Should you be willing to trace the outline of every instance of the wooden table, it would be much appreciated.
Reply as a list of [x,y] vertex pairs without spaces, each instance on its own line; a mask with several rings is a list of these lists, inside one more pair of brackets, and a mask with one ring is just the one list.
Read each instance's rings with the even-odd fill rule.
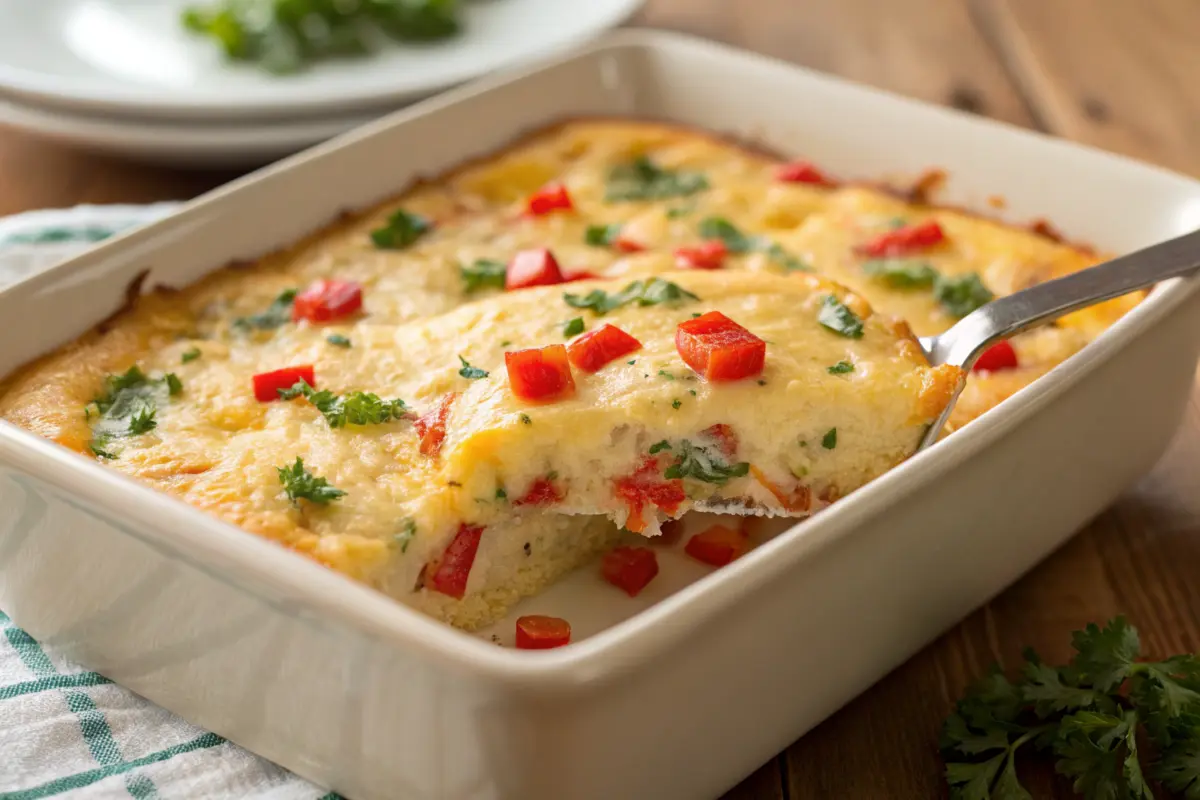
[[[1200,5],[1188,0],[848,0],[650,0],[637,22],[718,39],[919,98],[1054,133],[1200,175],[1200,101],[1195,88],[1200,72]],[[1043,564],[732,790],[729,800],[933,798],[946,795],[935,745],[941,720],[965,686],[994,662],[1012,665],[1026,643],[1052,659],[1067,658],[1070,630],[1124,612],[1141,631],[1144,650],[1163,655],[1200,648],[1200,405],[1194,400],[1172,449],[1149,476]],[[172,172],[85,154],[0,128],[0,214],[89,202],[139,202],[188,197],[227,180],[230,174]],[[1047,770],[1026,776],[1035,797],[1073,797],[1068,787]]]

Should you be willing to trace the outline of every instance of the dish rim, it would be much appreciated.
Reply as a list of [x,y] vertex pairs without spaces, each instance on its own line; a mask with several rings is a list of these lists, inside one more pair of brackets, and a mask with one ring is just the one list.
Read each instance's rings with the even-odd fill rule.
[[[558,650],[528,652],[502,648],[426,616],[381,593],[120,474],[6,422],[0,422],[0,465],[7,464],[87,503],[87,513],[100,518],[233,586],[271,603],[264,586],[298,600],[295,606],[278,605],[278,610],[326,625],[307,611],[325,612],[329,624],[349,624],[434,659],[444,666],[523,691],[545,694],[598,686],[680,644],[710,618],[731,606],[740,596],[765,589],[815,555],[856,531],[859,523],[886,510],[894,495],[914,491],[943,475],[1014,428],[1167,315],[1200,286],[1200,278],[1171,280],[1155,288],[1147,299],[1073,357],[946,440],[912,458],[816,516],[797,523],[727,567],[710,574],[644,610],[592,636]],[[673,33],[631,30],[614,33],[578,52],[459,88],[218,188],[182,206],[171,216],[122,236],[0,291],[0,308],[16,287],[28,288],[140,249],[137,245],[217,208],[227,195],[332,150],[350,147],[359,139],[452,104],[464,103],[499,86],[599,53],[627,48],[684,44],[778,65],[779,60]],[[1012,135],[1079,152],[1132,169],[1155,172],[1200,197],[1200,182],[1132,159],[920,102],[788,64],[792,68],[824,83],[865,89],[921,112],[965,117],[978,126],[1000,128]]]

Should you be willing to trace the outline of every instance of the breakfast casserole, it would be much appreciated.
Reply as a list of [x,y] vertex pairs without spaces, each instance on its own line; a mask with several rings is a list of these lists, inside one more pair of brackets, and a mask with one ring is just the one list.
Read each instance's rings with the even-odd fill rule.
[[[622,529],[650,537],[690,509],[803,516],[837,500],[907,458],[963,380],[967,383],[950,425],[960,427],[1070,356],[1138,301],[1115,300],[990,348],[967,377],[954,367],[930,367],[913,335],[938,333],[991,299],[1092,265],[1099,257],[1046,232],[1012,227],[876,186],[842,183],[812,164],[779,160],[694,131],[638,121],[575,121],[537,133],[510,149],[337,223],[282,252],[220,270],[188,289],[147,291],[101,327],[8,377],[0,388],[0,417],[465,629],[481,628],[562,575],[601,555],[603,578],[634,595],[657,573],[653,549],[616,544]],[[701,531],[686,543],[686,553],[716,567],[747,548],[739,525]],[[553,646],[569,639],[559,621],[539,617],[518,631],[518,646]]]

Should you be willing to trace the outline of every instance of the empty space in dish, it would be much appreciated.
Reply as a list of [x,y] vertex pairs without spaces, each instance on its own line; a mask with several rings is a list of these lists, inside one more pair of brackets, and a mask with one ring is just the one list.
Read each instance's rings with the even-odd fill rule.
[[[1176,282],[1161,289],[1083,352],[960,433],[719,572],[665,558],[661,584],[630,601],[585,569],[520,608],[569,617],[588,638],[559,652],[531,654],[502,649],[439,625],[360,586],[4,424],[0,426],[0,506],[14,512],[0,517],[0,604],[19,624],[149,698],[323,784],[355,797],[499,797],[711,797],[747,773],[1047,554],[1153,463],[1169,439],[1189,392],[1200,333],[1191,284]],[[911,177],[932,166],[947,169],[951,180],[939,200],[983,210],[987,196],[1004,195],[1013,222],[1048,217],[1072,238],[1122,252],[1193,229],[1200,218],[1200,186],[1170,173],[679,37],[634,33],[519,77],[494,80],[434,99],[217,191],[173,216],[0,293],[0,317],[19,334],[0,347],[0,375],[78,335],[120,307],[130,281],[147,271],[144,287],[185,285],[229,261],[253,258],[297,239],[346,210],[366,207],[412,182],[497,150],[531,128],[580,115],[662,119],[749,139],[785,155],[809,158],[845,178]]]

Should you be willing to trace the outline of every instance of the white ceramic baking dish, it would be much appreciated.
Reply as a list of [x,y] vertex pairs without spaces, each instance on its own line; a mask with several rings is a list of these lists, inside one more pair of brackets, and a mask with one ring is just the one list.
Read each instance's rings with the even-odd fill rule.
[[[320,567],[11,426],[0,424],[0,605],[34,635],[167,708],[313,780],[355,798],[519,798],[523,800],[715,797],[1044,557],[1153,464],[1168,443],[1189,395],[1200,339],[1195,281],[1165,285],[1090,347],[983,418],[811,520],[795,526],[728,567],[707,575],[672,560],[644,603],[619,603],[587,569],[521,609],[550,608],[571,620],[584,639],[557,652],[517,652],[443,626]],[[132,277],[148,269],[148,284],[184,285],[221,264],[272,250],[320,225],[341,210],[369,205],[411,181],[500,147],[531,127],[579,114],[652,117],[750,137],[782,153],[809,156],[839,175],[871,177],[944,166],[952,177],[944,200],[981,207],[988,195],[1003,194],[1013,220],[1047,216],[1072,236],[1121,252],[1194,229],[1200,221],[1200,183],[1148,166],[823,77],[775,61],[672,35],[626,32],[568,58],[447,94],[214,192],[176,214],[0,293],[0,374],[82,332],[117,308]]]

